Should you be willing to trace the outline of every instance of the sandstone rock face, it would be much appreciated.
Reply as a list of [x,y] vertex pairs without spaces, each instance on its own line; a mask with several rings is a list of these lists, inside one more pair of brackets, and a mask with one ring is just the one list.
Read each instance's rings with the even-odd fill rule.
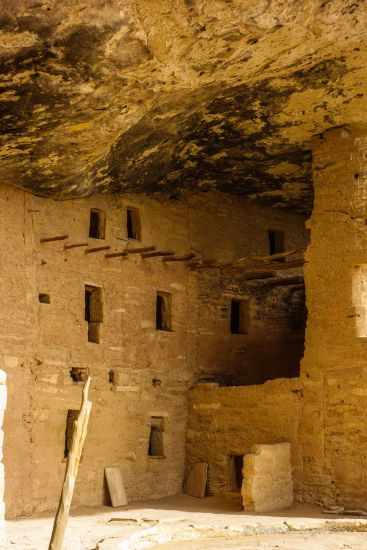
[[62,197],[81,196],[96,192],[164,192],[174,197],[184,189],[219,190],[247,195],[277,205],[309,211],[312,203],[309,138],[331,127],[363,121],[366,81],[366,41],[363,37],[367,21],[365,3],[358,0],[292,0],[287,2],[270,0],[78,0],[59,2],[55,0],[4,0],[0,9],[0,49],[1,115],[0,176],[3,181],[31,190],[38,194]]

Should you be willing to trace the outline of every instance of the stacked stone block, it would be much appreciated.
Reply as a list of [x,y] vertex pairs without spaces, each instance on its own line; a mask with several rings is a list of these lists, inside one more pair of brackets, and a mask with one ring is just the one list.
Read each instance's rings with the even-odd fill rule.
[[256,445],[252,448],[252,452],[244,457],[242,496],[243,507],[246,511],[261,512],[268,512],[285,509],[291,506],[293,502],[293,486],[291,462],[291,447],[289,443],[280,443],[272,445]]

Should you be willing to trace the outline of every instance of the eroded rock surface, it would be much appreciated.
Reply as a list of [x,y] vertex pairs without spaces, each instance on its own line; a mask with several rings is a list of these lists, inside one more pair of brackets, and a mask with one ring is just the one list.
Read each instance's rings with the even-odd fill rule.
[[0,98],[1,120],[0,171],[2,181],[29,189],[38,194],[65,198],[99,192],[164,192],[175,198],[183,189],[203,190],[216,189],[256,197],[272,204],[308,211],[312,203],[312,193],[309,144],[311,136],[338,125],[366,122],[367,45],[366,40],[367,10],[364,0],[83,0],[2,0],[0,4]]

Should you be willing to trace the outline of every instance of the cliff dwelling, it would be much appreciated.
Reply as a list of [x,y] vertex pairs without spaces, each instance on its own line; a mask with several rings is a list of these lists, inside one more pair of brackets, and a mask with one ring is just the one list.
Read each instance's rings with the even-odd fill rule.
[[[367,530],[367,424],[364,417],[367,403],[367,9],[362,0],[78,0],[3,0],[0,4],[0,251],[1,273],[0,314],[0,416],[2,424],[0,462],[0,533],[12,533],[4,548],[47,548],[47,539],[74,448],[83,389],[87,383],[92,406],[72,501],[72,512],[88,507],[88,533],[94,532],[93,513],[114,516],[114,537],[124,538],[117,518],[151,527],[173,509],[189,513],[193,525],[207,508],[221,526],[230,508],[234,527],[264,514],[311,509],[319,519],[358,513],[360,530]],[[103,532],[80,548],[165,548],[190,536],[188,525],[164,537],[120,547]],[[335,548],[364,546],[351,530],[330,536]],[[302,540],[265,542],[259,548],[311,548],[301,527]],[[117,470],[125,507],[118,514],[108,472]],[[44,540],[32,539],[32,522],[47,516]],[[233,548],[208,539],[200,548]]]

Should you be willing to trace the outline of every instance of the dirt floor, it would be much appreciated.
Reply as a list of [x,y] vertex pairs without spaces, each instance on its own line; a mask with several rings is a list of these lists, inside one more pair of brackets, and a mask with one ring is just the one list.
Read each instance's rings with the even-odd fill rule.
[[[318,508],[300,505],[281,513],[256,515],[243,512],[235,501],[211,497],[201,500],[185,496],[179,496],[117,509],[107,508],[78,510],[73,513],[68,526],[64,550],[249,550],[261,549],[268,550],[367,550],[367,519],[325,515]],[[0,549],[27,550],[47,550],[53,517],[45,516],[33,519],[23,519],[6,522],[6,540],[0,544]]]

